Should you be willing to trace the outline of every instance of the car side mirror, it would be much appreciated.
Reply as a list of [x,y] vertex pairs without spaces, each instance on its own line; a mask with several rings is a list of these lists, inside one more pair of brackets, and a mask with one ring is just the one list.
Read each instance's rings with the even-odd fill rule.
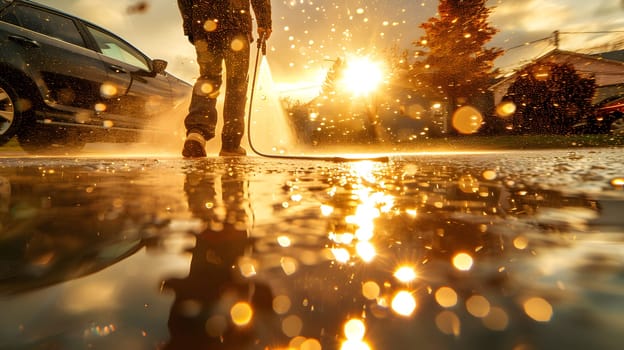
[[156,74],[163,74],[165,71],[168,65],[168,62],[164,60],[160,59],[154,59],[152,62],[152,72]]

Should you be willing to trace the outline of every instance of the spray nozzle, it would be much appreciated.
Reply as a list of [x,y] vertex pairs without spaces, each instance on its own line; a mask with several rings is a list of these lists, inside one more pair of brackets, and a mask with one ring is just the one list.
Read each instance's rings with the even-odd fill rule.
[[262,33],[260,37],[257,42],[258,48],[262,50],[262,55],[266,56],[266,44],[265,33]]

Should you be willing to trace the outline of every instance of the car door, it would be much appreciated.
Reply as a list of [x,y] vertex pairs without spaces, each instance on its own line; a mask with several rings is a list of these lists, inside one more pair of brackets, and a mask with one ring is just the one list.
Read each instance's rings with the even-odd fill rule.
[[100,57],[106,67],[110,84],[107,88],[111,93],[108,107],[116,114],[122,115],[126,124],[142,128],[149,127],[149,121],[155,117],[167,112],[173,106],[171,85],[165,74],[157,73],[158,69],[154,68],[154,62],[130,44],[109,32],[90,24],[86,24],[87,30],[93,38],[101,53]]
[[74,18],[22,3],[14,3],[2,13],[2,20],[11,24],[6,26],[10,32],[3,45],[3,55],[12,55],[12,60],[31,77],[36,84],[45,103],[51,107],[73,113],[50,113],[45,116],[55,121],[84,122],[92,122],[93,107],[100,99],[99,93],[102,82],[108,78],[105,67],[97,53],[87,48],[84,38]]

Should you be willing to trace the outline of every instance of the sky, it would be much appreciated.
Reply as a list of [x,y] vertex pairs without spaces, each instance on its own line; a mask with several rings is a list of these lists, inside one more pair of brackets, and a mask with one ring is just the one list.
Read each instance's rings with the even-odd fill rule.
[[[366,55],[394,47],[411,50],[415,48],[411,43],[423,34],[420,24],[437,15],[438,0],[273,0],[273,34],[268,43],[267,62],[277,86],[284,91],[319,85],[333,60],[340,56],[355,54]],[[495,62],[499,68],[509,68],[525,62],[553,48],[552,41],[539,39],[551,37],[555,30],[561,31],[561,49],[577,51],[624,49],[624,0],[489,0],[488,5],[492,10],[489,23],[500,31],[488,45],[510,50]],[[132,43],[152,58],[161,58],[169,61],[169,72],[192,83],[197,75],[194,50],[183,35],[182,24],[176,1],[172,0],[35,0],[79,16],[110,30]],[[601,33],[620,30],[620,33]],[[578,32],[602,32],[588,34]],[[532,45],[522,45],[534,41]]]

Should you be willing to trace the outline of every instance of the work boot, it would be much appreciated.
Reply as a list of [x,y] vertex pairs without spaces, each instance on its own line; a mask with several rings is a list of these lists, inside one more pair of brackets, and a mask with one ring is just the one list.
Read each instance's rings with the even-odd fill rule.
[[206,157],[206,152],[205,147],[206,143],[205,139],[202,134],[195,132],[190,132],[187,136],[183,148],[182,153],[183,157],[188,158],[193,158]]
[[226,156],[231,157],[242,156],[246,156],[246,151],[243,147],[239,147],[232,149],[222,148],[219,154],[219,156]]

